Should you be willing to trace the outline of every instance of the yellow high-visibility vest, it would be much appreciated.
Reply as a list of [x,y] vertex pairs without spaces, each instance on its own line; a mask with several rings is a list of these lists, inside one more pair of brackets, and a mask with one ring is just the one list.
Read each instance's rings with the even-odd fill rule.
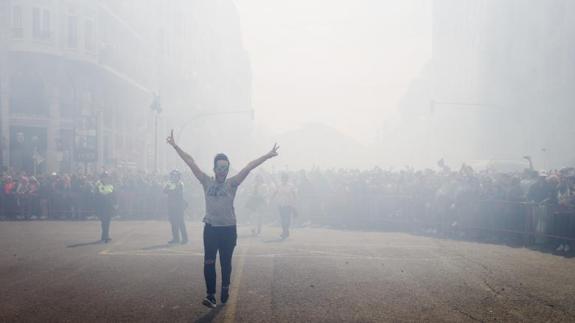
[[107,195],[110,194],[114,192],[114,187],[112,184],[108,184],[106,185],[99,181],[97,183],[98,192],[103,195]]

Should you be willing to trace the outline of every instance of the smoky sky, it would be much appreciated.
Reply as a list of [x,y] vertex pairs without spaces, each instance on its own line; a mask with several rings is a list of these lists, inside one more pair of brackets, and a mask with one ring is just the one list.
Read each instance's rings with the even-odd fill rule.
[[292,130],[306,123],[319,123],[328,125],[366,145],[373,143],[383,126],[396,120],[399,101],[406,91],[411,80],[416,77],[431,55],[431,1],[414,0],[398,1],[362,0],[358,1],[340,0],[325,1],[321,0],[239,0],[235,2],[239,10],[244,43],[251,59],[253,78],[253,106],[257,113],[256,126],[272,134]]

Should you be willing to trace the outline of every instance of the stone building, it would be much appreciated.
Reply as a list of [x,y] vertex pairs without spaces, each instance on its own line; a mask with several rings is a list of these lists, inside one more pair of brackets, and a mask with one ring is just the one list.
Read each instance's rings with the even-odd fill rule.
[[[2,166],[32,173],[90,171],[119,167],[143,169],[150,171],[166,169],[167,165],[162,143],[167,127],[180,127],[184,120],[206,111],[224,110],[234,104],[238,110],[249,111],[251,86],[249,60],[242,47],[240,29],[229,22],[236,14],[232,1],[182,0],[2,0],[0,4],[0,129]],[[161,114],[151,108],[157,96],[161,105]]]
[[435,158],[445,157],[454,162],[479,159],[519,160],[525,155],[532,155],[537,165],[542,168],[560,167],[575,163],[575,156],[570,138],[575,134],[572,125],[575,120],[574,104],[575,94],[571,89],[575,76],[575,43],[570,40],[575,38],[575,2],[567,0],[500,1],[494,0],[435,0],[433,7],[432,58],[419,79],[415,80],[401,103],[403,126],[414,144],[420,143]]

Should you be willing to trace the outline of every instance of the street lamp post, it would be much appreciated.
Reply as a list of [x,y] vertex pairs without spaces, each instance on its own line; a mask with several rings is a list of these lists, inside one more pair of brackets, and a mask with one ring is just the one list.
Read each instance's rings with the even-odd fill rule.
[[156,95],[153,102],[151,106],[151,110],[154,111],[154,173],[158,173],[158,117],[162,110],[161,105],[160,99],[159,95]]

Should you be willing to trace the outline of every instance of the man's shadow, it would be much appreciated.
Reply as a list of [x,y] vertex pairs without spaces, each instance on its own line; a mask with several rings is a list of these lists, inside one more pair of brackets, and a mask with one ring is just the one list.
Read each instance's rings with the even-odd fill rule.
[[288,239],[284,238],[278,238],[276,239],[266,240],[262,241],[265,243],[281,243],[286,241]]
[[219,306],[214,309],[210,310],[209,312],[195,320],[194,322],[197,323],[206,323],[214,321],[214,320],[225,307],[223,306]]
[[67,245],[67,248],[73,248],[86,246],[95,245],[103,244],[104,243],[100,240],[96,241],[83,243],[79,243],[75,244]]
[[142,248],[142,250],[150,251],[151,250],[157,250],[171,248],[178,246],[180,246],[180,244],[163,244],[159,245],[155,245],[147,247]]

